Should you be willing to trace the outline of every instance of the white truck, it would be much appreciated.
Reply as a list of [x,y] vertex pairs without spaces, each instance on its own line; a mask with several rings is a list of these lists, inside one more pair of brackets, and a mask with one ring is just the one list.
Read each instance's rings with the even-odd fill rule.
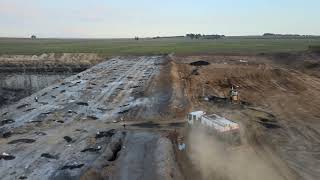
[[189,113],[187,119],[189,127],[204,127],[207,131],[210,134],[214,134],[223,139],[233,143],[236,142],[240,142],[240,128],[239,124],[235,122],[222,117],[215,114],[208,115],[203,111],[197,111]]

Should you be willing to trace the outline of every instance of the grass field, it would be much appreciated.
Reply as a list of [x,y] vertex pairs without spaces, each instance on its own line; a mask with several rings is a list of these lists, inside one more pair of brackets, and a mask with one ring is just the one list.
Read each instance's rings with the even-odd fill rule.
[[312,45],[320,45],[320,37],[298,38],[291,39],[289,38],[280,38],[244,37],[227,37],[223,39],[213,40],[194,40],[183,38],[171,38],[149,39],[142,39],[138,41],[131,39],[38,39],[34,40],[28,39],[6,38],[0,38],[0,54],[30,54],[53,53],[97,53],[110,56],[117,55],[146,55],[171,53],[173,52],[180,55],[201,54],[252,54],[265,53],[288,52],[299,52],[308,50],[308,47]]

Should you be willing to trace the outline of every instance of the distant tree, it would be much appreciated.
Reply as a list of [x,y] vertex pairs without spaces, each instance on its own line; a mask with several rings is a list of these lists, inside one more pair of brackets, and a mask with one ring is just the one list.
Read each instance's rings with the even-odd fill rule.
[[200,34],[196,34],[190,33],[191,34],[186,34],[186,38],[187,37],[191,39],[217,39],[225,37],[225,35],[208,35],[202,34],[204,35]]
[[139,40],[139,37],[137,36],[133,39],[138,40]]
[[204,35],[203,38],[206,39],[218,39],[223,38],[226,36],[224,35]]
[[192,39],[194,39],[196,35],[192,33],[188,34],[186,36]]
[[270,33],[264,33],[263,36],[274,36],[276,34]]
[[201,38],[201,34],[197,34],[193,37],[195,37],[195,39],[197,39]]
[[32,35],[31,38],[32,39],[36,39],[37,38],[36,35]]

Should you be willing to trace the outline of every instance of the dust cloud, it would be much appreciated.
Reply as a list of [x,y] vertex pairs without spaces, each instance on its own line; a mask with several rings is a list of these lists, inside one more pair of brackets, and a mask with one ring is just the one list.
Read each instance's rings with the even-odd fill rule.
[[260,157],[255,152],[255,151],[248,146],[243,145],[234,147],[226,144],[222,142],[213,136],[206,133],[204,129],[200,128],[192,128],[188,133],[188,141],[187,139],[188,148],[187,153],[192,163],[197,169],[200,173],[203,179],[208,180],[212,179],[219,180],[257,180],[284,179],[275,171],[277,170],[271,168],[271,165],[267,163]]

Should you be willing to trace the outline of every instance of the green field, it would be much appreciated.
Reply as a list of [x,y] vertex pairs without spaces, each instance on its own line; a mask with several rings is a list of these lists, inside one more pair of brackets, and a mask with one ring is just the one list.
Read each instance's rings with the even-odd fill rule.
[[117,55],[141,55],[164,54],[173,52],[180,55],[201,54],[254,54],[265,53],[288,52],[298,52],[307,51],[309,46],[320,45],[320,37],[311,37],[281,38],[273,38],[251,37],[227,37],[222,39],[212,40],[193,40],[185,38],[171,38],[149,39],[141,39],[137,41],[132,39],[39,39],[33,40],[29,39],[7,38],[0,38],[0,54],[30,54],[53,53],[97,53],[110,56]]

